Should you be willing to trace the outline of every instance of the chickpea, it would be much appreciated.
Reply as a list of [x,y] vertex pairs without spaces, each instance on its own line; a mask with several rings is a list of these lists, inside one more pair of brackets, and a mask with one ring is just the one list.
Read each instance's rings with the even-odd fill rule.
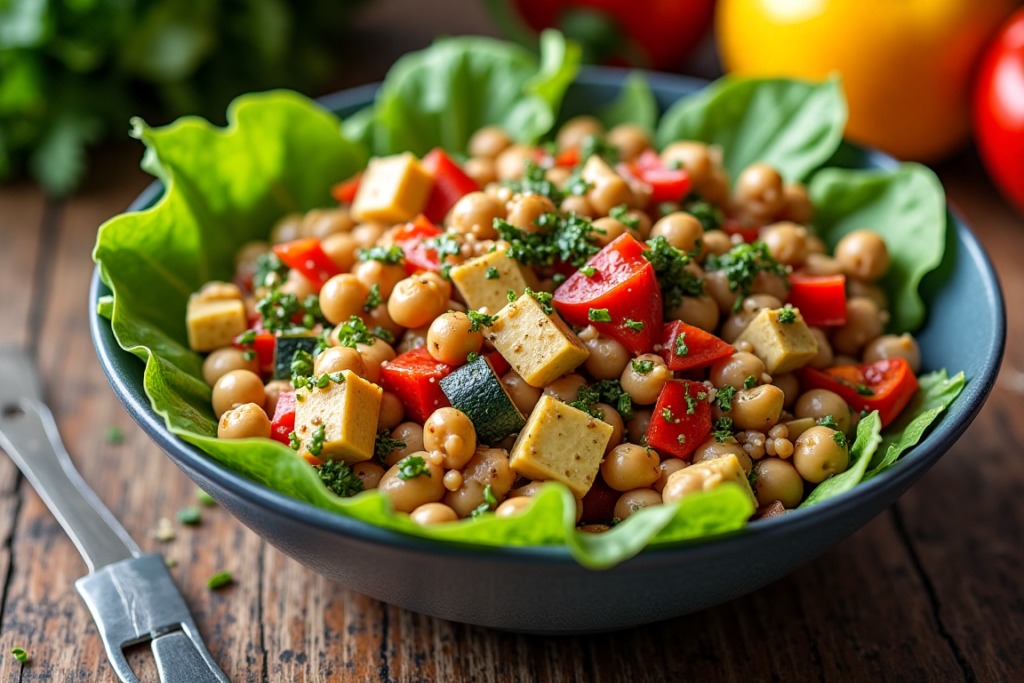
[[556,142],[560,149],[578,148],[582,146],[585,138],[592,136],[603,136],[605,132],[603,124],[593,116],[581,115],[570,119],[563,124],[557,133]]
[[665,238],[670,245],[687,253],[695,252],[699,254],[703,242],[704,232],[702,224],[692,215],[683,211],[679,211],[664,216],[655,223],[651,231],[651,238],[660,236]]
[[390,344],[380,339],[375,339],[372,344],[368,344],[358,343],[356,348],[362,356],[365,365],[369,360],[379,365],[384,362],[394,360],[397,354]]
[[613,449],[602,462],[600,468],[603,479],[613,489],[624,492],[639,488],[647,488],[653,485],[657,481],[661,474],[659,467],[660,459],[656,453],[636,444],[621,444]]
[[754,294],[743,300],[740,310],[730,316],[722,326],[718,336],[731,345],[743,332],[762,309],[777,309],[782,307],[782,302],[774,296],[766,294]]
[[405,332],[396,348],[396,352],[400,354],[425,346],[427,333],[429,329],[429,325],[425,325],[418,328],[410,329]]
[[632,355],[623,345],[613,338],[602,335],[598,335],[583,342],[590,354],[584,365],[587,372],[596,380],[602,380],[615,379],[620,377],[631,359]]
[[396,448],[387,456],[385,464],[390,467],[400,460],[405,457],[424,450],[423,437],[423,430],[422,426],[414,422],[404,422],[393,429],[390,436],[397,441],[406,443],[406,446]]
[[712,365],[709,374],[709,379],[718,390],[729,384],[738,390],[743,389],[745,378],[752,376],[758,379],[765,373],[765,367],[763,361],[751,353],[740,351],[729,357],[719,360]]
[[790,509],[797,507],[803,498],[804,488],[803,480],[795,467],[786,460],[770,457],[758,462],[755,468],[757,475],[754,487],[759,506],[768,505],[777,500],[781,502],[785,508]]
[[501,377],[501,381],[513,402],[523,415],[529,415],[539,400],[542,393],[541,389],[532,386],[527,383],[514,371],[510,371]]
[[847,298],[864,297],[874,300],[881,310],[889,310],[889,301],[885,290],[876,284],[866,282],[853,278],[847,278]]
[[218,419],[227,412],[241,405],[252,403],[261,408],[265,405],[265,389],[262,381],[258,375],[248,370],[231,370],[218,379],[213,388],[212,397],[213,408]]
[[587,385],[585,378],[578,374],[574,373],[569,373],[557,379],[544,388],[543,394],[549,395],[562,401],[568,403],[578,400],[578,392],[580,388]]
[[363,490],[371,490],[377,488],[385,472],[384,468],[374,462],[366,461],[355,464],[352,467],[353,474],[359,478],[363,484]]
[[788,297],[789,286],[786,278],[776,274],[762,271],[755,278],[751,286],[752,293],[757,294],[765,294],[773,296],[780,300],[784,300]]
[[474,132],[468,141],[468,150],[470,155],[474,157],[483,157],[493,159],[510,146],[512,141],[506,132],[500,126],[493,125],[483,127]]
[[423,526],[458,521],[458,515],[448,506],[442,503],[436,502],[431,502],[419,506],[410,513],[411,520]]
[[800,394],[800,381],[795,373],[788,373],[786,374],[777,375],[772,378],[772,383],[783,391],[784,396],[783,409],[791,409],[797,400]]
[[730,414],[737,429],[752,430],[766,432],[778,422],[781,415],[785,398],[783,391],[774,385],[768,384],[738,391],[733,401],[733,406]]
[[388,331],[396,337],[400,336],[405,331],[405,327],[395,322],[391,317],[389,313],[387,304],[382,303],[369,311],[362,316],[365,323],[371,330],[377,327],[380,327]]
[[514,516],[523,512],[531,505],[532,501],[530,497],[524,496],[519,496],[506,499],[500,504],[495,511],[496,516],[500,518],[505,518]]
[[634,417],[626,423],[626,431],[629,442],[636,444],[640,444],[647,433],[649,428],[650,422],[653,416],[653,409],[645,408],[634,408]]
[[627,182],[618,175],[602,176],[595,179],[594,185],[587,193],[587,198],[598,216],[608,216],[613,208],[623,204],[630,205],[634,204],[634,195]]
[[820,237],[813,235],[809,235],[806,242],[808,248],[809,254],[817,254],[822,255],[827,254],[828,251],[824,241]]
[[811,389],[801,395],[797,401],[794,410],[794,414],[797,419],[806,418],[812,418],[817,422],[830,415],[838,426],[839,431],[849,434],[851,426],[851,414],[850,409],[843,398],[831,391],[823,389]]
[[634,160],[645,150],[651,146],[650,137],[646,130],[636,124],[622,123],[612,128],[608,133],[606,139],[608,143],[616,148],[622,161],[627,163]]
[[373,259],[355,263],[350,269],[352,274],[369,289],[374,285],[378,286],[381,298],[386,301],[390,296],[396,284],[406,277],[406,271],[404,266],[400,264],[389,264]]
[[[425,503],[439,502],[446,492],[443,483],[444,472],[442,468],[431,461],[427,453],[421,451],[405,457],[397,462],[384,474],[379,483],[378,489],[390,498],[395,510],[402,512],[411,512]],[[403,480],[399,475],[403,464],[413,456],[424,460],[424,471],[419,475]]]
[[907,361],[912,372],[917,374],[920,368],[921,357],[919,347],[915,339],[909,334],[898,335],[884,335],[869,343],[864,351],[863,359],[865,363],[871,363],[879,360],[897,358],[901,358]]
[[884,275],[888,268],[889,258],[885,242],[878,234],[868,230],[855,230],[844,236],[837,244],[835,250],[835,257],[849,276],[870,282],[874,282]]
[[480,239],[494,239],[498,236],[493,226],[495,219],[506,217],[505,206],[495,198],[483,192],[471,192],[458,200],[452,209],[449,218],[449,225],[460,233],[473,235]]
[[491,183],[497,182],[497,178],[495,161],[490,158],[480,156],[467,159],[463,166],[463,171],[481,187],[484,187]]
[[334,276],[325,283],[319,295],[320,306],[325,318],[331,323],[335,325],[348,321],[351,316],[360,316],[363,312],[363,307],[369,294],[369,288],[353,274],[346,273]]
[[[703,468],[688,467],[671,474],[662,492],[663,502],[667,504],[678,501],[694,493],[713,488],[721,480],[718,475]],[[735,454],[730,453],[722,457],[728,459],[736,459]]]
[[350,232],[356,225],[350,214],[349,208],[343,207],[332,209],[313,210],[307,213],[303,220],[302,231],[306,235],[322,240],[331,235]]
[[263,408],[254,403],[247,403],[238,406],[226,412],[220,417],[218,425],[218,438],[223,439],[269,438],[271,434],[271,422]]
[[745,215],[758,222],[765,222],[775,217],[785,207],[785,198],[782,178],[778,171],[765,163],[755,163],[743,170],[737,179],[734,198]]
[[702,258],[712,254],[720,256],[730,251],[733,245],[728,234],[721,230],[715,230],[706,231],[702,239],[703,243]]
[[500,502],[504,500],[517,476],[509,467],[507,454],[503,449],[489,448],[480,448],[462,469],[463,483],[457,490],[447,492],[444,497],[444,502],[455,510],[460,518],[469,517],[485,500],[485,487],[490,485],[494,496]]
[[804,225],[810,223],[814,216],[814,208],[809,198],[806,186],[801,183],[785,184],[783,189],[784,205],[779,217],[785,220]]
[[[620,382],[623,390],[627,392],[635,403],[642,405],[649,405],[655,403],[666,382],[672,379],[673,375],[666,365],[664,360],[658,354],[644,354],[629,363],[621,375]],[[654,365],[648,372],[640,372],[638,368],[648,361]]]
[[254,269],[256,260],[262,255],[266,253],[270,250],[270,246],[266,241],[255,240],[244,243],[236,253],[234,262],[236,267],[244,270],[251,275]]
[[609,217],[604,217],[593,221],[593,226],[597,232],[592,235],[596,244],[601,247],[606,246],[623,234],[628,231],[627,226],[615,218]]
[[833,276],[843,274],[843,269],[840,263],[835,259],[824,254],[813,253],[809,253],[802,265],[800,271],[803,274],[821,276]]
[[273,418],[276,413],[278,402],[282,393],[294,391],[293,386],[289,380],[272,380],[265,385],[265,411],[269,417]]
[[510,201],[515,194],[512,189],[496,181],[485,186],[483,190],[486,194],[495,198],[504,205]]
[[234,370],[247,370],[254,373],[259,373],[259,360],[254,354],[251,359],[246,360],[245,351],[231,347],[224,347],[214,351],[207,356],[203,363],[202,370],[204,381],[212,387],[224,375]]
[[642,509],[650,506],[662,504],[662,498],[660,493],[649,488],[639,488],[623,493],[619,498],[614,508],[614,517],[620,520],[624,520],[634,513]]
[[445,407],[434,411],[425,422],[423,428],[423,436],[424,448],[430,452],[431,460],[448,469],[461,469],[472,457],[477,445],[476,433],[472,421],[462,412],[452,407]]
[[804,431],[797,440],[792,458],[793,464],[802,478],[816,485],[829,477],[846,471],[849,463],[849,455],[847,449],[839,444],[834,437],[838,432],[824,426],[816,426]]
[[341,346],[336,346],[327,349],[319,354],[314,361],[314,374],[318,376],[324,374],[331,374],[348,370],[360,376],[365,378],[366,372],[362,356],[357,349]]
[[301,237],[300,228],[303,218],[302,214],[295,213],[286,215],[277,221],[271,230],[271,243],[276,245],[292,241]]
[[371,248],[381,239],[387,230],[387,226],[376,222],[359,223],[350,233],[360,248]]
[[217,281],[211,281],[203,285],[195,296],[198,301],[206,301],[239,300],[243,299],[241,291],[238,286],[232,283]]
[[861,297],[855,297],[847,300],[846,305],[846,324],[836,329],[832,336],[831,343],[834,350],[840,353],[857,356],[866,344],[876,339],[882,334],[885,316],[872,299]]
[[289,271],[284,283],[280,287],[281,292],[287,294],[294,294],[300,302],[311,295],[316,293],[314,285],[303,275],[297,270],[293,269]]
[[570,168],[563,166],[555,166],[545,171],[545,178],[553,183],[558,187],[562,187],[566,180],[571,176],[572,172]]
[[733,307],[739,294],[735,291],[731,290],[728,278],[724,270],[718,270],[714,271],[707,271],[705,279],[705,292],[718,304],[721,315],[730,315],[733,311]]
[[693,452],[693,464],[704,461],[722,458],[733,455],[737,458],[745,473],[749,474],[753,465],[751,458],[740,443],[734,437],[727,437],[724,442],[719,443],[715,437],[711,436]]
[[834,354],[830,343],[826,334],[821,328],[815,327],[809,327],[811,334],[815,339],[817,343],[817,350],[816,355],[807,363],[810,367],[821,370],[831,367],[834,363]]
[[710,295],[705,294],[698,297],[682,296],[679,304],[671,308],[668,312],[668,318],[680,320],[708,332],[714,333],[718,326],[720,318],[720,309],[718,304]]
[[427,333],[427,349],[431,356],[437,361],[451,365],[464,365],[467,361],[469,354],[478,354],[483,344],[483,335],[481,331],[472,331],[473,323],[466,313],[450,311],[432,320]]
[[687,467],[688,463],[680,458],[674,457],[670,457],[661,461],[659,465],[660,474],[658,479],[653,486],[654,490],[661,494],[667,482],[669,477],[676,472]]
[[387,311],[392,320],[403,327],[414,328],[429,324],[446,310],[449,296],[431,279],[421,274],[404,279],[397,283],[387,303]]
[[606,454],[619,445],[622,441],[624,430],[624,423],[622,418],[616,409],[609,405],[604,403],[596,403],[591,406],[602,414],[602,420],[614,429],[606,447]]
[[385,430],[391,430],[397,428],[403,421],[405,414],[404,406],[397,395],[389,391],[382,391],[380,410],[378,418],[377,431],[379,433]]
[[690,141],[681,141],[672,143],[665,147],[661,154],[661,159],[667,165],[671,165],[674,161],[687,171],[695,187],[700,187],[706,184],[711,177],[715,164],[707,144]]
[[324,252],[339,269],[344,272],[351,271],[357,263],[357,250],[359,245],[350,233],[340,232],[328,236],[321,241],[321,248]]
[[768,226],[762,231],[761,238],[768,248],[771,254],[779,263],[786,265],[797,266],[804,262],[808,254],[806,241],[808,236],[807,230],[803,226],[790,222],[780,222]]
[[516,195],[508,206],[507,221],[512,225],[526,232],[543,232],[536,222],[543,214],[556,212],[556,208],[550,199],[542,195],[536,194],[528,194],[524,195]]
[[566,213],[572,213],[589,218],[595,218],[597,213],[593,206],[585,195],[568,195],[561,201],[560,209]]
[[502,151],[495,159],[495,170],[499,180],[511,180],[521,178],[525,169],[525,162],[533,159],[535,152],[534,148],[527,145],[513,144]]

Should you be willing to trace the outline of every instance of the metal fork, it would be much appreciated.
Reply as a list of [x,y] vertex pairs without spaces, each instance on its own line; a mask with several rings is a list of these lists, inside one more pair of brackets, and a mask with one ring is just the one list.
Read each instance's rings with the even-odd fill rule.
[[75,469],[61,441],[53,415],[43,401],[41,384],[32,360],[20,349],[0,346],[0,444],[31,483],[80,552],[91,572],[74,584],[93,616],[110,662],[122,683],[139,683],[124,654],[125,647],[149,641],[162,683],[228,683],[203,643],[195,623],[160,554],[144,554]]

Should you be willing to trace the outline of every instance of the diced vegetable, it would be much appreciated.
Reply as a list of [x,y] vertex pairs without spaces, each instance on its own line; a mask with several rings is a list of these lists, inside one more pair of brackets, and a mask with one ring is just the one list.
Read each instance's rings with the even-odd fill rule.
[[467,175],[441,148],[435,148],[423,158],[422,165],[433,179],[433,184],[423,213],[427,218],[436,223],[443,221],[448,212],[463,195],[480,190],[478,183]]
[[846,324],[846,279],[844,275],[826,276],[816,276],[794,273],[789,276],[790,285],[788,301],[793,307],[798,309],[809,326],[819,327],[840,326]]
[[466,414],[473,423],[479,444],[495,445],[509,435],[520,431],[527,421],[515,405],[491,364],[489,358],[485,356],[458,369],[439,381],[440,386],[452,406]]
[[314,287],[317,292],[332,277],[341,272],[335,262],[322,250],[318,238],[305,238],[274,246],[273,251],[283,263],[300,272]]
[[611,488],[604,480],[599,472],[596,479],[588,492],[582,499],[582,505],[583,509],[580,521],[583,524],[609,524],[613,521],[615,505],[622,493]]
[[248,324],[244,303],[239,299],[202,300],[194,297],[188,301],[186,317],[188,338],[191,349],[198,352],[208,352],[233,343],[234,338],[246,331]]
[[364,173],[353,202],[352,211],[359,221],[378,221],[390,224],[411,220],[423,210],[432,187],[431,176],[413,154],[407,152],[391,156],[371,159]]
[[837,366],[821,371],[806,366],[801,373],[801,386],[805,391],[813,388],[827,389],[839,395],[856,411],[878,411],[883,428],[889,425],[902,411],[918,391],[918,381],[906,360],[899,358],[891,358],[854,366]]
[[254,329],[255,334],[251,343],[245,344],[240,340],[247,334],[240,335],[234,339],[233,343],[236,348],[255,352],[258,360],[261,374],[272,375],[274,371],[275,358],[277,341],[273,333],[262,330],[256,332]]
[[290,435],[295,429],[297,402],[295,396],[295,391],[285,391],[280,393],[275,412],[272,419],[271,438],[287,446],[291,445]]
[[557,481],[567,485],[576,498],[583,498],[593,484],[613,431],[612,426],[549,395],[543,395],[534,409],[513,447],[510,459],[510,469],[532,480]]
[[300,454],[309,454],[321,460],[342,460],[351,464],[368,460],[373,457],[382,393],[381,388],[348,370],[340,372],[340,382],[330,381],[325,388],[307,387],[298,389],[295,394],[296,403],[295,430],[300,443]]
[[721,359],[731,356],[735,351],[733,347],[710,333],[680,321],[672,321],[664,325],[660,342],[661,346],[660,355],[664,358],[669,369],[676,371],[681,371],[708,366]]
[[804,366],[817,354],[818,344],[797,308],[785,309],[776,310],[762,309],[734,343],[749,342],[753,347],[753,353],[763,360],[768,374],[772,375],[790,372]]
[[536,288],[536,280],[531,268],[522,266],[519,262],[509,257],[504,250],[497,250],[469,260],[451,269],[450,278],[469,308],[476,310],[486,308],[492,315],[508,303],[507,292],[511,289],[517,296],[522,294],[527,287]]
[[668,494],[675,488],[674,483],[678,483],[679,479],[697,481],[681,488],[692,491],[707,491],[727,483],[739,486],[749,498],[756,508],[757,500],[746,474],[736,455],[731,453],[724,457],[701,461],[676,472],[669,477],[664,493]]
[[684,380],[673,380],[666,383],[659,397],[647,431],[647,441],[650,446],[684,459],[689,459],[694,451],[706,440],[711,430],[711,410],[708,398],[708,387],[701,383]]
[[315,351],[320,340],[311,334],[305,335],[285,335],[277,338],[277,350],[275,356],[273,374],[273,379],[288,379],[292,378],[291,364],[296,351],[300,349],[312,355]]
[[556,315],[548,315],[533,296],[524,295],[509,303],[498,312],[496,320],[487,330],[486,337],[508,362],[513,369],[531,386],[542,388],[562,375],[575,369],[589,358],[589,352],[571,329]]
[[[554,292],[554,305],[568,322],[579,327],[593,326],[604,335],[614,338],[635,354],[649,353],[661,336],[663,318],[661,293],[653,266],[643,256],[644,247],[627,233],[618,237],[587,262],[587,266],[594,269],[592,276],[581,270],[575,273]],[[628,325],[627,321],[641,324]]]
[[359,189],[363,173],[359,172],[352,177],[333,186],[331,191],[332,195],[338,202],[346,204],[352,204]]
[[402,248],[404,254],[406,269],[409,275],[421,270],[439,271],[441,266],[437,251],[427,246],[426,240],[442,235],[443,231],[421,214],[411,222],[403,226],[396,231],[393,238],[394,244]]
[[452,372],[453,367],[433,359],[424,346],[402,354],[381,365],[381,386],[386,390],[395,394],[402,402],[408,417],[416,422],[423,423],[435,409],[451,406],[438,382]]
[[740,235],[744,242],[749,244],[755,242],[759,237],[760,225],[752,224],[748,222],[735,219],[726,219],[722,224],[721,229],[729,235]]
[[657,152],[652,149],[646,149],[634,162],[628,165],[629,173],[650,186],[652,191],[650,201],[654,203],[663,202],[675,202],[680,201],[689,193],[691,186],[691,180],[688,172],[683,169],[671,169],[666,166]]
[[486,355],[495,373],[500,376],[509,371],[511,367],[504,357],[498,351],[494,351]]

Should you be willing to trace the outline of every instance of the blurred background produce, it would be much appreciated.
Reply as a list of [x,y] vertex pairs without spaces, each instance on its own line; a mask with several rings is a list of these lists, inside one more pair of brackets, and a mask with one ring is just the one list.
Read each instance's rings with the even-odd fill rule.
[[336,53],[344,31],[361,0],[29,0],[0,0],[0,179],[29,174],[53,194],[67,193],[78,184],[86,168],[85,146],[109,139],[125,139],[130,116],[143,114],[150,123],[165,123],[182,114],[200,114],[222,122],[227,103],[241,92],[285,86],[316,93],[341,66]]

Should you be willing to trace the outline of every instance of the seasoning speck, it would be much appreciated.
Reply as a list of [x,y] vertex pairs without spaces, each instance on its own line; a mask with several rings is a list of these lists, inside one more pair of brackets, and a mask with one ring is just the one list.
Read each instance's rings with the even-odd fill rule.
[[113,445],[121,445],[124,441],[124,432],[118,426],[111,426],[106,429],[105,439],[108,444]]

